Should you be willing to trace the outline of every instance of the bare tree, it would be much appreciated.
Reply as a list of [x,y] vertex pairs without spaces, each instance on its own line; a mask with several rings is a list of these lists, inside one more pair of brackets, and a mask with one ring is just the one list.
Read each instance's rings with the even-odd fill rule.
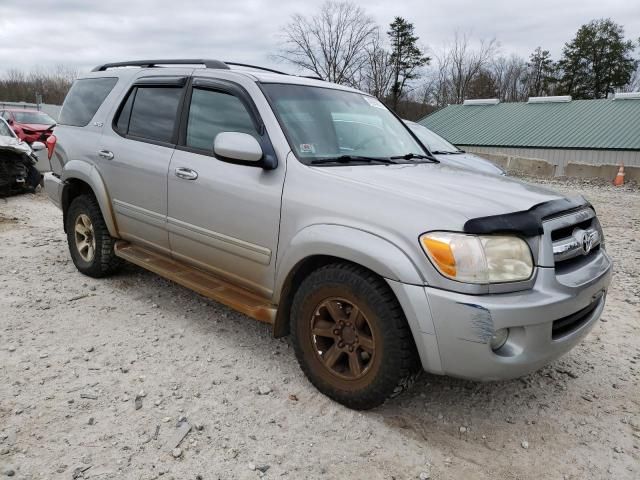
[[388,97],[392,85],[393,77],[393,68],[391,54],[384,47],[378,30],[365,50],[366,56],[366,61],[358,73],[358,79],[357,83],[359,88],[375,96],[379,99],[383,101]]
[[495,54],[498,46],[495,39],[487,41],[482,39],[477,48],[471,47],[469,43],[469,37],[466,33],[461,35],[456,31],[453,44],[449,51],[450,72],[452,92],[452,103],[462,103],[467,96],[467,92],[472,81],[484,68],[488,66],[491,60]]
[[290,22],[285,28],[285,40],[278,57],[293,64],[313,72],[325,80],[337,83],[354,85],[357,76],[368,61],[367,48],[377,35],[377,26],[364,10],[353,3],[328,1],[321,6],[318,13],[309,17],[297,14],[292,17]]
[[521,101],[527,98],[528,91],[527,76],[527,64],[524,59],[514,54],[507,58],[502,56],[495,59],[491,62],[490,72],[495,90],[495,96],[502,101],[513,102]]
[[422,88],[422,98],[425,103],[429,103],[438,107],[446,106],[450,102],[452,85],[450,74],[450,57],[447,50],[444,50],[440,53],[433,55],[432,67],[427,74],[427,80]]

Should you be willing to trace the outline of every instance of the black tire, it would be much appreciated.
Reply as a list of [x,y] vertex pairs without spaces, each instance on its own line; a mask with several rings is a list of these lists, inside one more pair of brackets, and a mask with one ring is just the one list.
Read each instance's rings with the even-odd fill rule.
[[[99,206],[94,196],[89,194],[84,194],[74,198],[68,209],[66,217],[66,228],[69,250],[74,264],[80,272],[90,277],[99,278],[107,276],[115,272],[124,262],[114,254],[114,246],[116,239],[110,236]],[[92,258],[83,258],[77,243],[78,239],[75,228],[77,220],[82,215],[86,215],[90,220],[93,230],[92,236],[95,241]]]
[[[337,263],[322,267],[310,274],[300,285],[294,297],[290,318],[292,339],[297,359],[303,371],[316,388],[334,400],[352,409],[364,410],[373,408],[409,388],[414,382],[421,370],[418,354],[412,335],[403,312],[394,294],[384,280],[375,274],[359,266],[345,263]],[[351,318],[354,307],[361,326],[354,337],[352,332],[347,340],[346,326],[339,327],[337,322],[331,324],[336,315],[343,319]],[[367,355],[356,343],[366,338],[374,346],[372,355]],[[354,345],[356,349],[357,363],[362,363],[362,358],[368,359],[366,365],[355,367],[356,374],[350,370],[352,357]],[[327,366],[329,353],[333,349],[334,368]],[[317,336],[318,329],[332,334]],[[328,335],[336,336],[333,340]]]

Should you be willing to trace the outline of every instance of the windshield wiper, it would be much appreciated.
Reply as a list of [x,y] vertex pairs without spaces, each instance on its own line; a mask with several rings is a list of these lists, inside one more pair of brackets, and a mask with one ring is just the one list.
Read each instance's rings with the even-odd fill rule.
[[408,153],[408,154],[398,156],[394,156],[390,157],[392,161],[393,160],[397,160],[401,159],[408,160],[416,159],[427,160],[434,163],[439,163],[439,160],[436,159],[430,156],[419,154],[412,153]]
[[439,151],[437,150],[430,153],[435,154],[448,155],[453,154],[460,154],[465,152],[459,151]]
[[393,159],[373,157],[362,156],[348,155],[343,155],[336,157],[324,158],[312,160],[310,163],[315,165],[319,164],[334,163],[344,163],[363,162],[367,163],[378,162],[385,164],[393,164],[397,163]]

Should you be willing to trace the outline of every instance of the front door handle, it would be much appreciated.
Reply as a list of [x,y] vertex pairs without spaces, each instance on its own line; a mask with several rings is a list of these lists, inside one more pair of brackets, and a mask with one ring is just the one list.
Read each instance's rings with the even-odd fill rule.
[[175,169],[175,175],[180,178],[187,180],[196,180],[198,177],[198,173],[190,168],[179,167]]
[[98,153],[99,156],[108,160],[112,160],[114,157],[114,156],[113,152],[106,150],[100,150]]

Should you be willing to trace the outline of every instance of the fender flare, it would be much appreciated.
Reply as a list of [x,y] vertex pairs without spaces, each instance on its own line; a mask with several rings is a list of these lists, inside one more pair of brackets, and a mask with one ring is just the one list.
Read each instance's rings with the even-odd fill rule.
[[418,285],[425,284],[418,268],[407,254],[395,244],[375,234],[355,228],[336,224],[315,224],[306,227],[295,234],[284,250],[283,254],[278,261],[274,294],[274,302],[279,303],[286,280],[299,263],[312,256],[328,256],[340,258],[360,265],[389,280]]
[[65,197],[65,191],[68,187],[68,182],[75,179],[80,180],[87,184],[92,190],[97,200],[106,225],[110,235],[115,238],[119,237],[114,214],[109,196],[103,180],[95,166],[86,162],[78,160],[71,160],[65,164],[60,178],[64,184],[62,195],[62,201]]

